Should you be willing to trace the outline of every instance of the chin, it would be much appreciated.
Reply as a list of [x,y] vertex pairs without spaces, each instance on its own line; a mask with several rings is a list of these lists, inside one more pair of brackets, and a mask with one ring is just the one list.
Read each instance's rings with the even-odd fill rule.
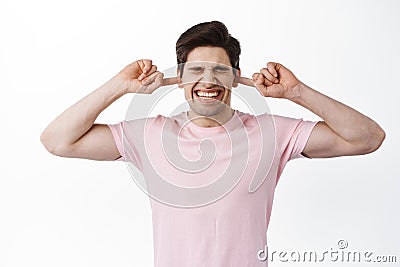
[[211,104],[203,104],[198,101],[194,100],[188,102],[191,110],[196,114],[200,116],[210,117],[214,117],[220,114],[225,113],[223,112],[227,110],[225,109],[231,109],[231,107],[223,102],[217,101]]

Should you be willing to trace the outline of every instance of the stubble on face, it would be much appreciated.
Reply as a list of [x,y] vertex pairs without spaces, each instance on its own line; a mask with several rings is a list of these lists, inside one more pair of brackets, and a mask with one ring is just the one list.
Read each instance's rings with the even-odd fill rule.
[[188,117],[200,126],[207,127],[222,125],[232,117],[233,111],[230,105],[231,91],[234,78],[233,70],[230,64],[229,57],[223,48],[215,47],[197,47],[188,54],[188,59],[184,66],[182,80],[183,82],[181,86],[185,91],[185,97],[190,107]]

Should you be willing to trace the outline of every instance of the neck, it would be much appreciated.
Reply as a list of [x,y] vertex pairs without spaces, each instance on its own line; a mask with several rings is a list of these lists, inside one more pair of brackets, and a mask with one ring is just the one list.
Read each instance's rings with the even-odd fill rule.
[[233,109],[229,107],[230,108],[226,108],[221,112],[213,116],[209,117],[203,116],[196,113],[191,109],[188,112],[188,117],[192,122],[198,126],[203,127],[213,127],[220,126],[224,124],[231,119],[234,113]]

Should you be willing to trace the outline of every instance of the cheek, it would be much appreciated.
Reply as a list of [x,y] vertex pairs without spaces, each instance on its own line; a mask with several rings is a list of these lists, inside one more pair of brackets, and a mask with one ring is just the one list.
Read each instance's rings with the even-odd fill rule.
[[225,89],[225,93],[223,97],[224,101],[224,102],[229,103],[230,103],[231,99],[231,95],[232,95],[231,89]]
[[225,91],[224,97],[225,99],[229,98],[231,93],[229,89],[226,88]]
[[186,72],[182,77],[182,82],[185,84],[193,83],[193,82],[201,80],[202,76],[200,75],[193,74],[189,73]]
[[233,87],[234,77],[230,77],[230,76],[228,77],[223,77],[220,79],[219,80],[225,88],[231,89]]
[[183,88],[184,92],[184,95],[186,99],[191,99],[192,97],[192,91],[191,87],[184,86],[186,87]]

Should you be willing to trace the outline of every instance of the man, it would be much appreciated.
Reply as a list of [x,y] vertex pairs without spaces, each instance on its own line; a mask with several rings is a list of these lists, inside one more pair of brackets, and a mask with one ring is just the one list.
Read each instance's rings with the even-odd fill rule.
[[[270,63],[249,79],[240,76],[239,60],[240,50],[239,42],[229,34],[224,24],[214,21],[195,25],[180,36],[176,46],[178,66],[177,78],[164,79],[151,60],[138,60],[129,65],[102,86],[69,108],[52,122],[41,135],[41,140],[48,151],[59,156],[103,160],[123,159],[134,164],[145,176],[150,195],[155,196],[151,201],[154,237],[154,261],[156,266],[268,266],[257,258],[257,253],[266,243],[265,235],[269,222],[275,186],[287,161],[300,157],[321,158],[367,154],[379,148],[385,137],[385,132],[374,121],[355,110],[309,87],[297,79],[292,72],[279,63]],[[126,121],[113,125],[94,124],[99,114],[118,98],[128,93],[150,94],[160,86],[176,84],[183,90],[190,109],[170,118],[159,115],[153,118]],[[324,120],[315,122],[263,114],[256,116],[233,110],[230,105],[232,91],[240,83],[253,86],[265,97],[283,98],[305,107]],[[210,184],[233,169],[237,169],[244,161],[238,182],[230,185],[228,192],[220,192],[211,198],[199,200],[201,195],[189,190]],[[214,157],[209,168],[199,171],[200,164],[193,166],[187,162],[194,162],[211,148],[203,149],[198,147],[205,137],[214,142]],[[167,158],[176,156],[178,150],[166,156],[164,148],[170,144],[159,137],[165,135],[178,140],[181,154],[186,156],[188,161],[181,158],[171,163]],[[179,191],[164,192],[159,191],[162,179],[184,186],[186,194]],[[267,165],[262,159],[267,147],[268,140],[276,140],[276,148]],[[270,118],[274,120],[275,136],[258,128]],[[249,185],[256,176],[260,176],[265,180],[254,190],[249,190]],[[175,165],[186,164],[183,169]],[[241,157],[246,152],[246,161]],[[236,142],[228,142],[231,137]],[[261,170],[262,175],[254,170]]]

